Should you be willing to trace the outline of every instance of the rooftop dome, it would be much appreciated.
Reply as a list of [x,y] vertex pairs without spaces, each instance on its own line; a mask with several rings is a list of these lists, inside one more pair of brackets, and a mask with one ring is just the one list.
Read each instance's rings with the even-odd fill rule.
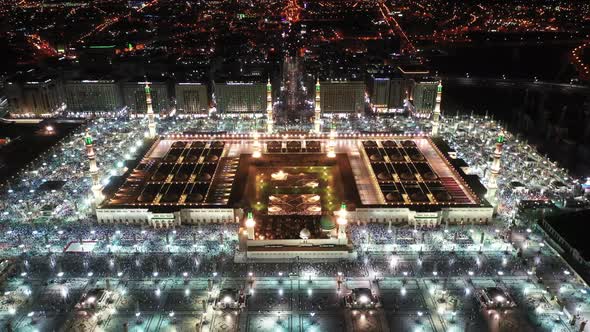
[[336,226],[334,222],[330,216],[324,215],[323,215],[320,220],[320,226],[322,230],[324,230],[328,231],[334,229]]
[[380,172],[377,176],[378,179],[381,180],[387,180],[391,179],[391,177],[388,173],[384,172]]
[[363,142],[364,147],[365,146],[372,147],[377,146],[377,143],[374,141],[367,141]]
[[373,154],[370,156],[370,160],[373,161],[380,161],[384,159],[378,154]]
[[387,193],[385,197],[387,201],[394,202],[398,202],[402,200],[402,198],[400,194],[396,192],[390,192],[392,193]]
[[191,154],[187,156],[184,160],[188,162],[196,162],[198,160],[199,156],[195,154]]
[[201,148],[205,146],[205,142],[201,141],[195,141],[191,143],[191,148]]
[[204,197],[199,193],[192,193],[188,195],[185,201],[192,203],[197,203],[202,202]]
[[435,193],[435,198],[439,201],[449,201],[453,198],[452,197],[448,192],[440,192],[436,194]]
[[413,154],[409,157],[413,160],[421,161],[425,160],[425,157],[421,154],[416,153],[414,154]]
[[212,176],[208,173],[204,172],[205,173],[201,173],[198,178],[200,182],[201,181],[207,181],[211,180]]
[[153,176],[152,174],[151,180],[156,181],[163,181],[167,176],[168,175],[162,172],[156,172]]
[[433,172],[429,171],[423,174],[423,178],[427,180],[434,180],[438,178]]
[[311,232],[306,228],[303,228],[300,232],[299,236],[301,236],[299,237],[303,239],[307,239],[311,236]]
[[404,158],[401,154],[397,153],[391,153],[389,156],[390,159],[394,161],[399,161],[404,160]]
[[404,180],[410,180],[414,179],[413,173],[412,175],[411,173],[406,171],[406,172],[401,173],[400,178]]
[[137,199],[137,201],[144,203],[147,203],[152,202],[155,197],[155,194],[151,193],[147,192],[149,193],[143,192]]
[[189,177],[190,174],[186,172],[180,172],[173,178],[177,181],[182,181],[180,182],[186,181]]
[[398,145],[393,141],[389,140],[388,140],[383,142],[382,141],[382,145],[385,147],[394,147]]
[[165,162],[174,162],[178,159],[178,155],[172,154],[168,154],[164,159]]
[[414,141],[410,140],[404,140],[402,143],[403,146],[414,146],[416,145]]

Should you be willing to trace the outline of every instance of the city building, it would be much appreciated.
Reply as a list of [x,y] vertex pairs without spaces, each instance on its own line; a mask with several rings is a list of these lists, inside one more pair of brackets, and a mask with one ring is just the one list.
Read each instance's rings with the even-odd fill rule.
[[217,112],[224,115],[233,114],[264,114],[266,107],[266,92],[267,90],[266,83],[256,82],[238,82],[231,81],[222,83],[214,82],[214,93],[216,104],[216,108]]
[[363,81],[335,80],[329,80],[327,81],[320,81],[321,89],[321,111],[323,115],[330,114],[348,114],[355,113],[359,114],[364,111],[365,101],[365,92],[366,88]]
[[5,91],[11,113],[15,116],[49,116],[61,111],[64,109],[62,85],[60,81],[54,77],[43,75],[37,75],[35,72],[31,71],[9,79],[5,87]]
[[123,107],[123,103],[120,84],[116,81],[111,79],[107,80],[96,80],[83,79],[79,80],[69,80],[64,83],[64,94],[68,112],[83,112],[96,113],[115,112],[119,110]]
[[180,82],[175,84],[176,109],[178,113],[184,114],[203,115],[207,115],[209,110],[209,99],[206,85],[198,82]]
[[98,72],[104,72],[112,70],[112,65],[116,55],[116,45],[94,44],[96,45],[91,45],[79,47],[75,50],[81,66],[90,70]]
[[404,78],[397,78],[375,77],[372,83],[371,103],[375,111],[379,113],[385,113],[400,112],[404,111],[405,104],[409,97],[415,83],[412,79]]
[[[335,133],[329,137],[318,138],[315,134],[287,138],[281,135],[261,137],[257,135],[237,138],[230,135],[171,135],[158,137],[123,175],[112,180],[103,191],[106,198],[96,210],[98,223],[125,223],[164,227],[213,223],[243,223],[242,246],[248,257],[274,258],[289,256],[347,258],[351,252],[346,229],[346,223],[380,223],[390,225],[412,225],[418,227],[433,227],[452,224],[485,224],[492,220],[493,208],[484,198],[485,190],[475,175],[467,175],[459,166],[464,164],[448,155],[449,147],[439,138],[434,139],[427,136],[365,135],[361,137],[340,137]],[[291,247],[287,254],[281,248]]]
[[419,116],[429,117],[435,108],[438,85],[439,82],[434,80],[422,80],[416,82],[414,87],[412,91],[412,99],[415,111]]
[[590,266],[590,251],[587,247],[586,237],[584,232],[580,232],[581,227],[590,219],[590,210],[582,210],[573,212],[555,215],[539,219],[538,224],[545,232],[549,237],[548,243],[560,253],[578,270],[587,270]]
[[170,100],[168,90],[168,85],[166,82],[150,81],[143,80],[141,81],[127,81],[122,84],[123,98],[125,106],[129,107],[130,111],[135,113],[144,114],[147,112],[147,108],[145,88],[146,83],[150,83],[151,93],[151,98],[154,112],[157,113],[164,112],[170,110]]

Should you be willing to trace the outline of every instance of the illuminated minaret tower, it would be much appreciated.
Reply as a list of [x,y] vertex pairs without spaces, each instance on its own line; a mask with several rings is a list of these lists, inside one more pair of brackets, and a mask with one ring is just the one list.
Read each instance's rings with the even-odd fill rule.
[[269,78],[267,82],[267,104],[266,108],[267,116],[267,133],[270,134],[273,132],[273,126],[274,122],[273,117],[273,112],[272,91],[272,86]]
[[493,155],[493,159],[492,163],[488,177],[487,186],[488,191],[487,194],[488,199],[492,205],[496,206],[496,192],[498,187],[497,184],[497,178],[500,172],[501,168],[501,159],[502,151],[505,139],[505,134],[503,130],[501,130],[496,140],[495,149]]
[[343,245],[341,244],[345,244],[348,242],[346,233],[347,219],[347,215],[346,204],[342,202],[341,206],[340,211],[336,212],[338,217],[337,216],[337,221],[338,227],[337,236],[338,244]]
[[432,127],[431,136],[435,136],[438,135],[439,126],[439,122],[441,110],[440,105],[441,105],[442,91],[442,81],[439,81],[439,83],[437,87],[437,91],[435,107],[433,113],[433,120]]
[[89,161],[89,170],[92,180],[92,185],[91,189],[94,197],[94,202],[96,206],[102,202],[103,198],[99,176],[98,171],[99,170],[97,165],[95,153],[93,147],[93,140],[88,129],[84,137],[84,141],[86,150],[86,154]]
[[252,212],[248,212],[247,217],[245,222],[247,237],[248,240],[254,240],[255,238],[255,227],[256,223],[253,218]]
[[315,105],[314,112],[315,110],[314,117],[314,131],[317,135],[321,133],[321,116],[320,95],[320,86],[319,77],[316,82],[315,89]]
[[336,131],[334,126],[332,123],[332,129],[331,127],[330,134],[327,149],[327,156],[330,158],[334,158],[336,157],[335,150],[336,141],[335,143],[336,134]]
[[155,138],[156,136],[156,129],[155,116],[153,111],[151,94],[151,90],[149,85],[150,84],[146,82],[145,88],[146,100],[147,109],[148,127],[148,137],[151,138]]
[[252,157],[255,158],[260,158],[261,156],[261,148],[259,140],[259,133],[256,131],[254,131],[252,135],[254,139],[253,146],[253,150]]

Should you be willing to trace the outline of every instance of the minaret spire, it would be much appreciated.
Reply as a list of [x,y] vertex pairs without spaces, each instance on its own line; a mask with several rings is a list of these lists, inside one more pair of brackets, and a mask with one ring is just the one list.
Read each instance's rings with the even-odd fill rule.
[[92,180],[92,185],[91,189],[94,197],[94,202],[96,206],[101,203],[103,199],[102,190],[98,172],[99,171],[96,160],[96,156],[93,147],[93,140],[90,134],[89,128],[87,129],[84,138],[84,142],[86,150],[86,154],[89,162],[89,172],[91,176]]
[[273,112],[272,91],[272,86],[269,77],[267,83],[266,89],[267,87],[267,104],[266,108],[267,118],[267,133],[270,134],[273,132],[273,123],[274,125]]
[[347,217],[347,211],[346,204],[343,202],[341,205],[340,211],[335,212],[337,215],[338,231],[337,236],[338,242],[340,245],[347,244],[348,241],[346,233]]
[[431,136],[438,136],[440,113],[441,115],[441,109],[440,104],[441,106],[442,92],[442,81],[439,81],[439,83],[437,87],[437,91],[435,107],[433,113],[433,120],[432,127]]
[[256,222],[254,221],[252,212],[248,212],[245,222],[247,237],[248,240],[254,240],[255,238],[255,228]]
[[337,135],[334,123],[332,121],[331,127],[328,144],[327,151],[328,149],[327,156],[330,158],[336,158],[335,149],[336,142],[335,144],[335,139]]
[[505,132],[501,129],[496,140],[495,149],[493,155],[493,159],[492,163],[488,177],[487,186],[488,191],[487,194],[488,200],[494,205],[496,205],[496,192],[498,187],[497,184],[497,178],[501,170],[501,159],[503,147],[505,140]]
[[151,138],[155,138],[156,136],[156,129],[155,116],[153,111],[151,93],[151,89],[149,83],[150,82],[146,82],[145,88],[146,102],[147,107],[148,129],[148,137]]
[[319,77],[318,76],[315,86],[315,98],[314,119],[314,131],[317,135],[321,133],[321,118],[320,87]]

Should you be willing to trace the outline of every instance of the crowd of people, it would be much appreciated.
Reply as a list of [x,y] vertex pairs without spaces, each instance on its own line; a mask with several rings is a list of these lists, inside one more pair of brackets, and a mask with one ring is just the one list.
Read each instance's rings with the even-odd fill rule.
[[[501,160],[501,170],[497,179],[498,185],[497,193],[499,205],[498,210],[500,217],[512,220],[518,211],[520,202],[528,200],[551,201],[563,206],[570,200],[583,195],[579,181],[568,174],[566,170],[539,153],[534,147],[528,144],[526,140],[519,138],[508,131],[503,131],[505,138],[503,142]],[[458,158],[464,159],[469,166],[470,172],[479,176],[483,183],[487,184],[492,162],[496,140],[502,129],[499,124],[486,116],[464,115],[444,118],[441,134],[449,144],[457,153]],[[588,205],[588,201],[582,200],[582,203]]]
[[[94,139],[101,180],[106,185],[110,177],[124,173],[124,160],[134,158],[143,141],[145,120],[136,118],[119,119],[96,119],[65,138],[21,171],[0,193],[0,252],[7,256],[20,257],[16,267],[18,275],[25,280],[47,277],[52,280],[68,282],[76,278],[156,279],[169,277],[217,279],[227,277],[265,277],[288,278],[291,274],[312,279],[317,277],[370,278],[377,280],[383,275],[417,277],[469,277],[473,275],[491,277],[501,275],[526,276],[533,272],[553,274],[563,270],[561,263],[551,260],[552,254],[541,247],[529,246],[529,256],[520,258],[504,228],[496,226],[438,228],[433,231],[381,224],[350,225],[349,233],[359,259],[342,262],[307,262],[295,258],[279,263],[255,264],[233,262],[238,245],[236,224],[185,226],[168,229],[153,229],[146,226],[97,224],[92,213],[88,163],[82,136],[87,127]],[[510,225],[520,200],[545,198],[560,201],[572,198],[577,192],[576,182],[561,169],[541,156],[524,142],[519,142],[508,133],[501,162],[506,166],[499,179],[499,220],[506,226]],[[499,131],[491,121],[483,117],[444,118],[441,131],[446,140],[484,181],[490,166],[493,143]],[[385,120],[359,119],[351,122],[336,119],[335,124],[339,129],[361,124],[367,130],[399,128],[401,132],[421,133],[429,127],[425,123],[411,118],[394,118]],[[181,133],[195,127],[200,131],[216,131],[225,129],[212,120],[168,118],[158,122],[159,131]],[[90,252],[61,253],[69,244],[95,242]],[[514,182],[522,183],[523,190],[514,190],[509,186]],[[249,124],[240,123],[241,131]],[[493,249],[488,253],[483,248]]]

